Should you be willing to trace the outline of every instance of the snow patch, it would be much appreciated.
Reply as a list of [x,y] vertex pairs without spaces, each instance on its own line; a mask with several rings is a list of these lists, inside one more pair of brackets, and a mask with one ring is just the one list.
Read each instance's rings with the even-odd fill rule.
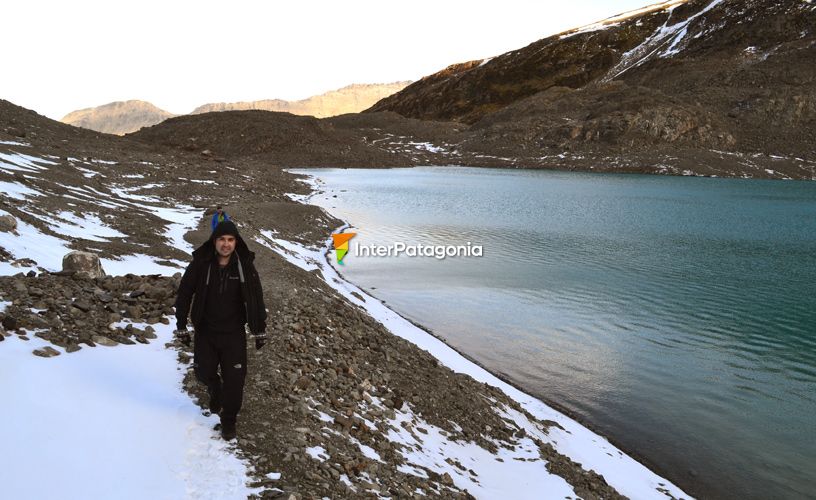
[[43,196],[43,193],[25,186],[21,183],[17,183],[4,181],[0,181],[0,191],[10,198],[23,201],[29,196]]
[[0,469],[3,473],[3,496],[9,498],[205,498],[234,499],[260,493],[261,489],[248,487],[251,466],[236,456],[232,447],[218,438],[212,429],[218,417],[205,417],[182,389],[184,371],[179,369],[175,351],[163,346],[172,339],[172,326],[159,324],[154,327],[159,338],[151,343],[102,349],[86,347],[68,355],[60,348],[61,356],[46,359],[31,355],[31,350],[51,345],[36,336],[25,342],[14,336],[7,338],[0,350],[0,385],[5,405],[16,410],[4,414],[0,435],[4,453],[0,453]]
[[[448,440],[443,430],[426,422],[404,405],[402,410],[397,410],[388,433],[389,440],[404,445],[399,451],[408,464],[404,472],[426,478],[425,468],[440,474],[449,474],[457,488],[466,489],[478,498],[540,499],[545,491],[548,498],[563,498],[576,496],[572,486],[559,476],[550,473],[546,468],[546,461],[541,460],[538,446],[528,437],[519,439],[517,445],[511,448],[499,446],[495,454],[472,442]],[[420,426],[424,432],[415,431]]]
[[329,459],[330,457],[325,449],[321,446],[317,446],[311,447],[305,450],[307,454],[316,460],[323,462]]
[[[149,274],[157,274],[165,276],[170,276],[183,271],[187,263],[175,260],[158,259],[154,257],[142,254],[120,256],[118,259],[104,258],[99,259],[103,268],[108,275],[116,276],[125,275],[130,273]],[[168,264],[159,263],[159,261],[167,262]]]
[[68,211],[60,211],[54,218],[46,216],[40,216],[38,217],[46,223],[52,231],[64,236],[102,242],[107,241],[111,238],[125,238],[127,235],[116,230],[107,225],[94,213],[85,213],[80,216]]
[[92,178],[98,175],[104,178],[106,176],[96,171],[95,171],[85,168],[77,166],[73,166],[79,171],[82,172],[84,177],[88,178]]
[[7,154],[9,153],[0,153],[0,170],[13,171],[20,171],[32,173],[40,172],[48,168],[38,164],[56,165],[56,162],[33,156],[17,153]]
[[[722,2],[722,0],[714,0],[698,13],[676,24],[669,26],[668,24],[672,19],[670,15],[661,27],[639,45],[623,54],[619,62],[608,72],[602,81],[611,81],[630,69],[639,66],[656,54],[660,58],[670,57],[680,52],[681,48],[680,44],[686,36],[691,22],[709,11]],[[670,12],[680,4],[686,3],[686,0],[666,2],[659,7]],[[668,44],[668,48],[660,50]]]
[[689,0],[669,0],[663,2],[650,5],[610,17],[598,22],[586,25],[569,31],[561,35],[559,39],[569,38],[576,35],[605,29],[619,25],[622,22],[641,15],[662,10],[670,10],[681,4],[685,3]]
[[[17,236],[10,233],[0,232],[0,245],[17,258],[28,258],[34,261],[40,266],[50,271],[58,271],[62,269],[62,259],[65,254],[71,251],[66,242],[53,236],[45,234],[33,226],[19,219],[17,225]],[[25,270],[20,268],[15,268],[6,263],[1,263],[5,266],[0,266],[0,274],[7,275],[12,275]]]

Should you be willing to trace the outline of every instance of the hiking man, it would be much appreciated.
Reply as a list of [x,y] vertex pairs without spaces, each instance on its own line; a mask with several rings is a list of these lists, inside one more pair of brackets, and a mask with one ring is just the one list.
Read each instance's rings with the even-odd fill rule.
[[211,222],[211,231],[215,231],[216,228],[219,223],[231,220],[227,213],[222,209],[222,206],[218,205],[216,211],[213,215]]
[[246,324],[254,339],[256,349],[261,349],[266,341],[266,310],[259,276],[253,262],[255,254],[249,250],[232,220],[217,225],[209,240],[193,252],[193,259],[184,273],[177,294],[176,304],[177,336],[185,345],[190,346],[190,335],[187,330],[188,311],[194,328],[194,368],[197,379],[207,386],[209,397],[209,408],[212,413],[219,414],[221,435],[226,441],[236,437],[236,419],[242,405],[244,383],[247,370]]

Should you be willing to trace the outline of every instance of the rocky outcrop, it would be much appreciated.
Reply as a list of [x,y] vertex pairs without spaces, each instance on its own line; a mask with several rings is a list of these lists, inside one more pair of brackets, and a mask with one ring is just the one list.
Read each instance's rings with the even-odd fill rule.
[[84,275],[90,278],[97,278],[105,276],[105,272],[97,255],[93,253],[80,251],[73,251],[63,256],[62,267],[62,273],[73,275],[78,274]]

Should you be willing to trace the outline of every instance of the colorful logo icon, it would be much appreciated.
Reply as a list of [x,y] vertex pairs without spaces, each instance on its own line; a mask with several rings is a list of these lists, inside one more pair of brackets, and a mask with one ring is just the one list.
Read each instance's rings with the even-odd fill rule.
[[357,233],[340,233],[338,234],[332,234],[333,244],[335,249],[338,265],[344,265],[343,259],[348,252],[349,248],[349,242]]

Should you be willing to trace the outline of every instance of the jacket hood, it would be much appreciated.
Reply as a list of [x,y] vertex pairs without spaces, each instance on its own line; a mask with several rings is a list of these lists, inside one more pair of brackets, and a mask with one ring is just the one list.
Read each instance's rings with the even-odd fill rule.
[[[194,260],[211,260],[216,253],[214,241],[219,236],[226,234],[233,234],[236,238],[236,252],[241,259],[246,262],[253,262],[256,254],[250,250],[240,234],[229,232],[223,232],[218,235],[218,227],[208,240],[194,250],[192,255]],[[222,222],[219,227],[227,224]]]

